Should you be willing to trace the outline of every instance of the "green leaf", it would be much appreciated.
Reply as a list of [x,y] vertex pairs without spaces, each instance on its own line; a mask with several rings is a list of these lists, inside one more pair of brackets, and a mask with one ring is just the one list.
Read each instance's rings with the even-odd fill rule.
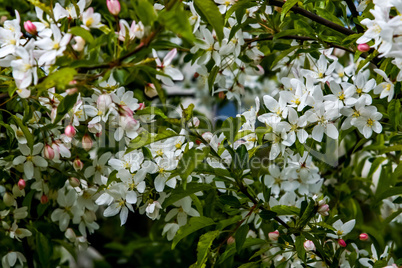
[[60,120],[62,120],[65,115],[71,110],[76,103],[78,95],[78,93],[76,93],[72,95],[66,95],[63,100],[62,99],[57,109],[57,114],[53,124],[57,124]]
[[83,38],[86,42],[91,43],[95,40],[94,39],[92,35],[89,31],[84,29],[84,28],[77,26],[76,27],[72,27],[70,30],[70,33],[76,36],[79,36]]
[[192,28],[189,22],[187,12],[185,11],[181,2],[177,2],[170,10],[164,9],[159,14],[159,21],[168,29],[176,34],[180,35],[192,43],[195,39],[192,32]]
[[220,195],[219,198],[220,202],[225,205],[228,205],[235,208],[239,208],[241,205],[240,201],[235,197],[231,195]]
[[264,210],[259,213],[261,214],[259,214],[262,219],[266,220],[270,220],[277,216],[277,213],[273,211],[268,210]]
[[249,227],[248,224],[244,224],[239,227],[234,236],[235,240],[236,248],[237,253],[238,251],[239,253],[243,246],[243,245],[245,242],[247,235],[249,231]]
[[31,151],[32,152],[33,150],[34,140],[33,136],[26,126],[25,126],[21,120],[21,119],[14,115],[11,115],[11,117],[13,120],[18,126],[22,131],[24,135],[27,140],[27,144]]
[[298,223],[298,226],[303,227],[308,223],[311,218],[315,216],[316,213],[315,208],[315,201],[311,199],[308,205],[300,219]]
[[296,241],[295,245],[297,253],[299,258],[304,262],[306,261],[306,250],[304,248],[305,237],[302,235],[296,237]]
[[393,99],[388,105],[388,106],[387,110],[390,122],[390,123],[394,128],[397,132],[398,130],[399,122],[401,111],[400,112],[401,104],[399,99]]
[[237,215],[232,217],[231,217],[228,219],[223,220],[219,221],[217,225],[217,229],[222,230],[226,228],[228,226],[236,223],[243,219],[241,215]]
[[224,121],[221,128],[227,140],[230,141],[231,145],[232,143],[233,145],[234,139],[242,125],[246,122],[244,116],[240,116],[242,117],[234,117],[236,118],[230,117]]
[[139,19],[144,25],[145,26],[152,25],[153,23],[157,18],[154,7],[153,6],[149,1],[145,0],[132,0],[131,2],[135,11],[135,12]]
[[207,22],[212,26],[216,33],[216,35],[220,43],[222,41],[224,37],[223,32],[223,18],[217,6],[214,2],[213,0],[194,0],[194,5],[203,20]]
[[163,207],[167,207],[180,200],[185,197],[198,192],[208,190],[212,188],[212,186],[207,184],[193,183],[191,183],[187,185],[186,189],[179,187],[181,188],[176,188],[172,191],[170,196],[163,202]]
[[376,171],[383,161],[387,159],[384,157],[378,157],[380,158],[376,158],[373,162],[370,168],[370,170],[367,176],[369,178],[373,177],[372,176]]
[[76,252],[77,252],[74,246],[71,244],[63,240],[57,239],[53,239],[52,241],[57,243],[64,247],[73,257],[75,259],[77,259],[77,255]]
[[205,158],[208,154],[210,150],[210,147],[204,147],[202,150],[195,148],[190,149],[189,151],[184,153],[178,164],[177,169],[180,173],[180,178],[181,176],[184,186],[185,186],[188,177],[193,171]]
[[197,231],[208,226],[214,225],[215,223],[211,218],[205,217],[192,217],[187,224],[183,226],[178,230],[176,235],[173,240],[172,245],[172,250],[174,249],[178,242],[192,233]]
[[214,88],[214,83],[217,75],[219,71],[219,66],[215,66],[211,71],[208,76],[208,84],[209,92],[212,92],[213,86]]
[[152,106],[150,106],[140,110],[136,111],[135,115],[150,115],[148,114],[154,115],[158,115],[165,119],[167,118],[167,117],[164,112],[160,109],[156,107]]
[[176,136],[180,136],[174,131],[169,129],[163,128],[162,127],[157,135],[153,135],[147,131],[141,132],[141,134],[131,141],[130,142],[129,146],[130,148],[125,152],[127,153],[134,150],[138,149],[144,146],[152,143],[158,141],[162,140]]
[[216,230],[204,234],[201,236],[197,246],[197,260],[196,267],[203,267],[205,263],[207,260],[208,252],[210,248],[212,245],[214,239],[220,234],[220,230]]
[[289,11],[299,0],[287,0],[283,6],[282,5],[281,18],[281,22],[285,16]]
[[50,261],[52,254],[53,247],[51,241],[45,236],[41,233],[37,231],[36,238],[36,252],[39,258],[40,264],[41,262],[41,267],[50,267]]
[[44,91],[50,88],[55,87],[59,89],[64,90],[74,78],[74,77],[77,73],[77,71],[73,68],[62,68],[53,73],[52,73],[44,79],[44,81],[37,85],[38,90],[38,95],[39,95]]
[[284,215],[299,215],[300,211],[300,209],[296,207],[294,207],[283,205],[279,205],[271,207],[271,210],[281,216]]
[[396,186],[398,187],[394,187],[390,188],[379,194],[377,195],[376,193],[376,198],[379,202],[380,201],[391,196],[402,194],[402,186]]

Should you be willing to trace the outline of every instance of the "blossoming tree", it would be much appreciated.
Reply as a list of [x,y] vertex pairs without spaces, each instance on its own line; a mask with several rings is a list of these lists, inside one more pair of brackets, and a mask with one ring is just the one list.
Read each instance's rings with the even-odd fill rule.
[[[401,108],[402,54],[402,1],[256,0],[192,0],[186,1],[110,0],[20,1],[1,1],[0,54],[0,223],[0,255],[2,267],[91,267],[88,261],[125,267],[171,266],[190,267],[399,267],[402,263],[402,157],[402,112]],[[213,110],[229,103],[236,106],[236,115],[217,118]],[[183,97],[190,94],[192,103]]]

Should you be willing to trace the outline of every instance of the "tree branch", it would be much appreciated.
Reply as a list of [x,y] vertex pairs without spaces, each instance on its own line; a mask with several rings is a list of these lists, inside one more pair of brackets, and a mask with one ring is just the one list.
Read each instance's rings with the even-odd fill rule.
[[[314,21],[330,28],[343,34],[348,35],[356,34],[356,32],[333,22],[323,18],[311,12],[297,6],[293,6],[290,10],[296,13],[306,17]],[[268,3],[270,5],[281,7],[286,3],[281,1],[275,0],[269,0]]]
[[[345,0],[348,6],[349,10],[350,10],[353,17],[356,18],[359,16],[359,13],[358,13],[356,8],[353,2],[353,0]],[[364,32],[364,28],[360,25],[359,24],[355,24],[356,28],[359,33],[363,33]]]

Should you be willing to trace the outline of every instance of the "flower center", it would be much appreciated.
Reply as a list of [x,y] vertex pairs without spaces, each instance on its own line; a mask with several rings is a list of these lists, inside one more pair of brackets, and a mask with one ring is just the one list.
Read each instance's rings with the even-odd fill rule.
[[88,18],[85,24],[88,28],[89,27],[93,24],[94,20],[91,16],[90,18]]
[[373,126],[374,121],[372,119],[368,119],[367,122],[368,127],[369,126]]

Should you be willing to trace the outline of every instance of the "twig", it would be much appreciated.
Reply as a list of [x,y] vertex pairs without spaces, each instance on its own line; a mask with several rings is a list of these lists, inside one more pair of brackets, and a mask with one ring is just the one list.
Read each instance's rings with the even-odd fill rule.
[[[356,18],[360,15],[359,14],[356,9],[355,4],[354,6],[353,0],[345,0],[353,17]],[[364,28],[360,25],[359,24],[355,24],[356,28],[359,33],[363,33],[364,32]]]
[[[333,22],[323,18],[311,12],[297,6],[293,6],[290,10],[296,13],[306,17],[314,21],[330,28],[343,34],[348,35],[356,34],[356,32]],[[268,3],[270,5],[281,7],[286,3],[281,1],[275,0],[269,0]]]

